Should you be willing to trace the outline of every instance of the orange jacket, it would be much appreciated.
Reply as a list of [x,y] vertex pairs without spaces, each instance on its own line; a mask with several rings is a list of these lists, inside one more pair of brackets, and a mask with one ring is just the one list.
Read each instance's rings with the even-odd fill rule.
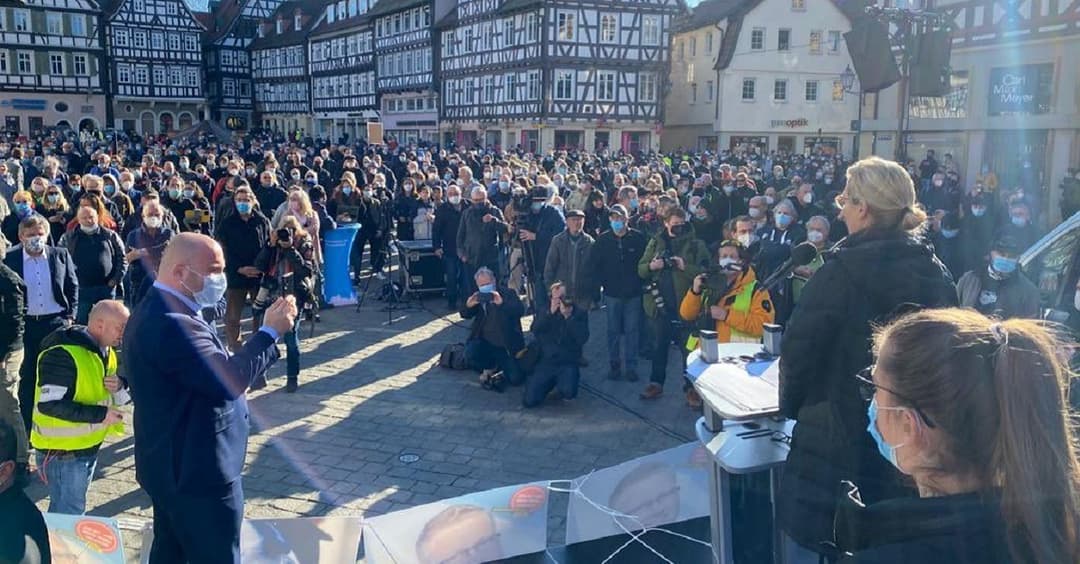
[[[756,281],[756,275],[752,268],[748,268],[722,298],[715,300],[710,296],[711,305],[719,305],[727,309],[727,319],[715,321],[718,342],[724,343],[731,342],[732,329],[749,336],[760,337],[763,333],[763,325],[774,321],[775,311],[768,292],[764,290],[756,291],[752,297],[749,310],[745,312],[734,311],[732,307],[738,295],[750,284]],[[694,294],[691,288],[684,297],[679,308],[680,317],[685,321],[694,321],[701,312],[703,296]]]

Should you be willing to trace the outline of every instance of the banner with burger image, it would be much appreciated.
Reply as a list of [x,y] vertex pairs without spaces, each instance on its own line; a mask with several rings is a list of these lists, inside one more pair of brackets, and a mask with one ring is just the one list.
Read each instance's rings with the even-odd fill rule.
[[473,564],[498,560],[545,550],[547,545],[548,482],[536,482],[523,485],[504,487],[470,494],[371,518],[365,519],[363,536],[365,560],[368,564],[386,564],[407,562]]

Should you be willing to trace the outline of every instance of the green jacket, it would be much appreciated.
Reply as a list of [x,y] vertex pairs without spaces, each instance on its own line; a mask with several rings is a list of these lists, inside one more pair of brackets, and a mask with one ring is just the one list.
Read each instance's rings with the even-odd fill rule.
[[[703,266],[709,264],[709,253],[705,244],[699,239],[695,237],[692,231],[672,241],[666,235],[666,231],[662,231],[650,240],[638,264],[638,275],[647,282],[658,280],[659,276],[671,273],[676,299],[680,300],[692,286],[693,279],[704,271]],[[684,258],[686,270],[677,269],[654,271],[649,270],[649,263],[668,248],[671,244],[671,255]],[[644,311],[649,318],[656,317],[656,307],[654,298],[651,293],[646,292],[643,299]],[[666,306],[677,312],[679,305],[677,301]]]

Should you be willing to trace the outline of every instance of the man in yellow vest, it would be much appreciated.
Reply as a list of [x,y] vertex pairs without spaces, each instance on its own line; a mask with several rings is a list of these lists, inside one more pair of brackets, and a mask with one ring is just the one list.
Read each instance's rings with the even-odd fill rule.
[[123,434],[123,417],[117,407],[129,401],[126,385],[117,375],[117,359],[114,349],[119,343],[129,315],[127,308],[118,300],[104,300],[93,306],[86,326],[75,325],[58,329],[44,339],[37,365],[37,380],[30,441],[36,450],[39,473],[48,486],[50,500],[49,513],[85,514],[86,496],[96,464],[98,449],[108,434]]
[[[756,274],[750,265],[750,253],[739,241],[725,240],[719,244],[715,266],[711,267],[707,273],[695,277],[691,288],[682,299],[679,311],[683,321],[693,322],[703,316],[706,320],[714,320],[718,343],[757,343],[761,341],[765,324],[774,322],[775,312],[767,290],[757,288]],[[691,387],[687,393],[688,404],[695,408],[700,407],[700,399]],[[690,350],[697,347],[696,331],[687,343]],[[705,324],[699,324],[698,328],[705,328]]]

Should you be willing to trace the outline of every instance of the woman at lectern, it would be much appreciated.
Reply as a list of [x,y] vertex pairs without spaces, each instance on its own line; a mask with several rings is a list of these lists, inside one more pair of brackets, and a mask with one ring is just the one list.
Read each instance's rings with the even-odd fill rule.
[[1066,419],[1066,391],[1070,373],[1058,351],[1069,348],[1040,323],[1021,319],[1000,322],[972,310],[948,309],[907,314],[875,336],[876,364],[855,377],[868,404],[868,434],[876,444],[881,458],[914,481],[919,496],[864,505],[856,483],[842,502],[837,515],[836,540],[846,562],[874,563],[945,562],[960,564],[1050,563],[1080,563],[1080,464],[1077,459],[1075,431]]
[[953,282],[924,237],[927,215],[916,202],[914,185],[906,170],[896,163],[871,156],[848,167],[846,189],[836,200],[850,235],[825,254],[825,262],[806,285],[784,333],[780,366],[780,408],[783,415],[797,421],[777,500],[779,525],[784,533],[789,562],[818,562],[819,555],[830,552],[835,511],[843,479],[859,484],[864,500],[873,501],[915,494],[901,479],[900,474],[878,455],[876,446],[866,433],[867,413],[852,376],[871,362],[872,329],[911,309],[954,306],[957,299]]

